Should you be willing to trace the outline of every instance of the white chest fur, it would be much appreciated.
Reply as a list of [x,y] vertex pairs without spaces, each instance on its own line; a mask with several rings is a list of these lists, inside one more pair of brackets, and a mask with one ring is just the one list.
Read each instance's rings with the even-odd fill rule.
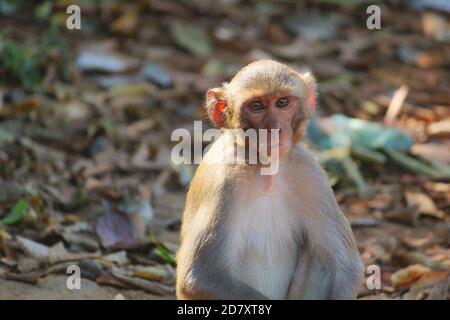
[[230,253],[230,268],[233,275],[272,299],[284,299],[287,293],[292,275],[296,266],[298,251],[295,237],[300,233],[298,218],[300,214],[293,209],[286,206],[283,181],[274,179],[272,188],[268,191],[263,191],[261,185],[256,184],[254,188],[261,188],[261,194],[255,197],[250,202],[247,192],[250,190],[239,190],[232,218],[233,227],[229,236],[228,249]]

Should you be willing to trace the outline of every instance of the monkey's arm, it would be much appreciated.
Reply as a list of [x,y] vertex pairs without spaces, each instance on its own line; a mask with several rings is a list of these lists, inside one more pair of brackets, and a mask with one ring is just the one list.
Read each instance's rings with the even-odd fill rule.
[[326,173],[313,158],[307,150],[299,148],[299,152],[302,160],[300,171],[310,173],[303,177],[309,188],[303,190],[303,195],[301,207],[301,214],[305,217],[303,229],[309,231],[305,235],[304,246],[300,248],[300,252],[294,274],[292,278],[288,298],[293,299],[355,299],[364,273],[363,265],[349,222],[340,209],[333,192],[327,181]]
[[348,223],[342,213],[339,213],[345,221],[340,219],[339,226],[334,226],[336,231],[329,228],[322,228],[320,235],[321,239],[314,237],[308,240],[309,245],[305,246],[299,255],[294,273],[292,277],[287,299],[301,299],[314,300],[318,299],[347,300],[356,298],[363,275],[363,264],[356,246],[349,226],[343,225]]
[[[337,246],[331,249],[336,251],[331,261],[333,261],[332,284],[330,291],[329,299],[338,300],[336,299],[344,300],[355,299],[356,297],[364,275],[364,266],[355,242],[351,228],[349,223],[344,215],[340,210],[336,203],[336,209],[340,216],[341,224],[339,225],[340,229],[340,237],[337,235],[333,238],[340,238]],[[332,237],[330,241],[335,241]],[[327,253],[331,255],[332,251]]]
[[199,277],[194,276],[190,282],[179,288],[177,288],[177,299],[200,300],[265,300],[269,298],[237,279],[233,279],[227,272],[218,270],[216,272],[199,273]]
[[234,299],[243,300],[257,300],[268,299],[263,294],[239,280],[233,277],[228,271],[221,267],[210,261],[210,263],[194,264],[182,279],[179,279],[177,286],[177,297],[180,299],[199,299],[228,300]]
[[223,237],[222,230],[212,227],[213,230],[206,230],[198,235],[185,238],[178,255],[177,286],[177,297],[180,299],[226,299],[267,299],[264,295],[248,285],[232,276],[227,269],[225,260],[226,254],[223,244]]
[[317,267],[318,272],[322,275],[322,278],[329,279],[328,286],[324,285],[324,294],[326,293],[325,299],[338,300],[348,300],[356,298],[364,273],[364,266],[355,242],[349,222],[341,211],[336,202],[333,214],[335,215],[329,220],[334,228],[323,238],[321,255],[314,259],[314,263]]
[[177,298],[182,299],[267,299],[264,295],[235,277],[233,277],[228,268],[227,236],[229,233],[227,220],[230,216],[234,185],[223,177],[230,176],[221,165],[212,169],[201,163],[192,181],[186,200],[186,207],[183,217],[183,223],[181,233],[181,245],[177,257]]

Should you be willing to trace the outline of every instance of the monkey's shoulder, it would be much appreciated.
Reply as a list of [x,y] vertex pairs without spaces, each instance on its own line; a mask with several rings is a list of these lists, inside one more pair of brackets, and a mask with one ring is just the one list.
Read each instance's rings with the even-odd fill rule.
[[208,212],[214,212],[218,210],[224,210],[226,203],[230,201],[231,196],[236,187],[237,179],[233,178],[234,174],[225,165],[213,164],[208,164],[202,161],[199,165],[191,181],[186,198],[186,203],[184,215],[186,219],[188,215],[192,217],[196,215],[200,208],[204,208]]

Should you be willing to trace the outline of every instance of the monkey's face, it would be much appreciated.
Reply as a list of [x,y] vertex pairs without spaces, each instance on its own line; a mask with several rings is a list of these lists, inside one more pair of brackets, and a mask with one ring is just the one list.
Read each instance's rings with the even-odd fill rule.
[[292,147],[293,140],[294,120],[299,108],[299,99],[288,90],[285,91],[253,96],[249,98],[239,106],[241,122],[244,129],[255,129],[257,133],[257,140],[258,150],[263,147],[267,152],[268,156],[274,156],[278,155],[280,158],[286,155]]
[[305,121],[312,113],[315,103],[315,80],[310,74],[301,74],[278,62],[269,60],[255,62],[243,68],[232,80],[221,87],[208,90],[206,106],[209,116],[217,127],[231,129],[256,130],[257,141],[250,142],[255,144],[259,151],[262,146],[270,157],[276,156],[283,157],[288,153],[292,146],[301,136]]

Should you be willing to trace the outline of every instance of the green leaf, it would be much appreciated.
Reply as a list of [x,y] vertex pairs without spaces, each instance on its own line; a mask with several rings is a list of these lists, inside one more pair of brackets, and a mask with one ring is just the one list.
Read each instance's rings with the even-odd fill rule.
[[162,259],[171,264],[175,266],[176,262],[174,255],[168,251],[165,247],[161,245],[157,245],[156,250],[157,255],[161,257]]
[[169,263],[173,265],[176,265],[176,260],[174,254],[169,251],[164,245],[161,241],[158,240],[154,234],[150,234],[149,236],[149,240],[155,247],[155,253],[164,260]]
[[4,218],[0,219],[0,224],[3,225],[9,225],[14,224],[18,222],[24,218],[29,208],[30,207],[28,202],[24,200],[19,200],[11,210]]

